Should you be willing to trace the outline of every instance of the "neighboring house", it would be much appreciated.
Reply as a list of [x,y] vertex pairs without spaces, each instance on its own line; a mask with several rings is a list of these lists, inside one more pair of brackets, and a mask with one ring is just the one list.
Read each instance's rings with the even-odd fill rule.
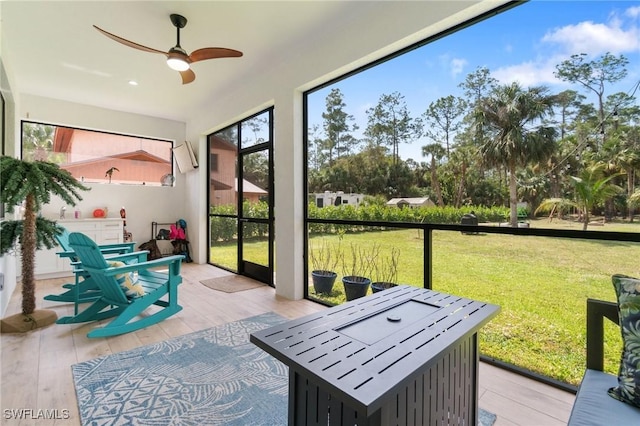
[[53,153],[65,155],[65,162],[61,164],[62,168],[69,171],[76,179],[91,182],[109,182],[109,176],[105,173],[113,167],[119,170],[113,172],[111,177],[113,182],[140,183],[155,185],[160,185],[163,176],[172,173],[171,157],[171,142],[166,142],[135,137],[76,129],[58,126],[54,134]]
[[[237,159],[237,147],[233,144],[212,134],[210,137],[211,148],[210,159],[210,186],[209,184],[210,205],[214,206],[229,205],[236,205],[238,200],[237,196],[238,190],[238,185],[235,173],[236,167],[220,167],[224,164],[227,165],[231,164],[236,165]],[[252,202],[259,202],[260,198],[268,194],[267,191],[248,181],[243,178],[243,199]]]
[[[256,185],[250,182],[243,178],[243,199],[250,202],[256,202],[260,201],[260,198],[267,195],[269,193]],[[237,178],[235,181],[236,198],[237,196],[237,189],[238,191],[237,182]]]
[[144,151],[136,151],[117,155],[70,163],[60,167],[67,170],[78,180],[94,182],[108,182],[109,178],[105,173],[114,166],[118,171],[113,171],[112,178],[113,183],[121,181],[129,183],[133,183],[137,182],[146,184],[161,185],[161,180],[164,175],[171,174],[171,164]]
[[389,200],[386,204],[388,206],[398,207],[401,208],[408,207],[412,208],[425,207],[431,207],[436,205],[427,197],[421,197],[419,198],[393,198]]

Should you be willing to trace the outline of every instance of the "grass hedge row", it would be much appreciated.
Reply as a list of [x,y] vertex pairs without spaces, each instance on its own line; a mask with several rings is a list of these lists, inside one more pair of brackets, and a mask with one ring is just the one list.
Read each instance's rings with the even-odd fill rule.
[[[509,207],[503,207],[464,206],[460,208],[450,207],[434,207],[400,208],[377,204],[363,205],[356,207],[348,205],[340,206],[327,206],[320,209],[311,202],[308,207],[308,214],[310,218],[330,220],[374,221],[393,222],[458,224],[464,214],[474,212],[478,218],[479,222],[503,222],[509,217]],[[229,241],[236,237],[237,230],[237,222],[235,218],[211,216],[211,241]],[[311,223],[309,229],[311,234],[326,234],[348,232],[376,231],[376,228],[359,225],[340,225]],[[245,217],[262,218],[268,218],[268,206],[266,202],[251,203],[245,202],[243,206]],[[266,225],[259,224],[245,223],[243,229],[243,238],[248,239],[266,237],[268,229]],[[211,207],[211,214],[236,215],[236,210],[233,205]]]

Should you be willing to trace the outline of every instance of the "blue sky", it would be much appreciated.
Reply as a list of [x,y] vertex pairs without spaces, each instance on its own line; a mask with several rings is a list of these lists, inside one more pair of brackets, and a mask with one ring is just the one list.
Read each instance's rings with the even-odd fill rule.
[[[402,94],[413,116],[420,116],[434,100],[450,94],[462,97],[462,91],[458,86],[468,75],[479,67],[487,67],[500,83],[519,82],[524,86],[547,85],[554,92],[570,88],[588,94],[581,89],[558,80],[553,76],[556,64],[576,53],[585,53],[593,60],[607,52],[625,55],[629,61],[627,78],[609,89],[605,95],[617,92],[630,92],[640,79],[640,1],[567,1],[533,0],[473,26],[441,39],[312,94],[309,98],[310,124],[320,124],[326,96],[334,86],[341,89],[346,105],[346,111],[354,116],[360,128],[354,136],[359,137],[366,126],[366,110],[376,105],[380,96],[397,91]],[[411,158],[417,161],[427,161],[421,155],[421,147],[430,142],[424,138],[401,146],[400,153],[404,159]]]

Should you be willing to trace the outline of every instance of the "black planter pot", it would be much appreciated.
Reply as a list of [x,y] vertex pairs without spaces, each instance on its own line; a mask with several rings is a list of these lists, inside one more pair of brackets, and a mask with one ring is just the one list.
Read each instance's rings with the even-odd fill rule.
[[397,286],[397,284],[388,282],[373,282],[375,283],[371,283],[371,288],[373,293],[374,293],[388,289]]
[[315,292],[318,294],[322,293],[325,294],[330,294],[332,290],[335,281],[337,277],[337,273],[330,271],[323,271],[317,270],[312,272],[312,280]]
[[353,300],[365,296],[372,281],[368,278],[356,276],[347,276],[342,278],[344,288],[347,301]]

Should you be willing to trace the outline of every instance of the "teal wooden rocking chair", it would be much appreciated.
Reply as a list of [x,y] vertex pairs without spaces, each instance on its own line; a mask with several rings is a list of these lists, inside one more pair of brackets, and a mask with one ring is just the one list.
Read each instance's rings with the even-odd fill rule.
[[[55,237],[63,251],[57,253],[60,258],[68,258],[71,264],[75,278],[75,283],[68,283],[61,286],[68,290],[59,294],[53,294],[45,296],[44,300],[69,303],[74,303],[74,314],[78,314],[78,305],[96,300],[100,295],[100,291],[96,284],[91,279],[89,274],[80,267],[75,253],[69,244],[69,236],[70,234],[66,228],[60,227],[64,231]],[[104,244],[98,246],[103,254],[117,255],[121,255],[134,252],[135,248],[135,242],[111,244]],[[146,257],[143,258],[139,255],[134,257],[139,261],[145,261]],[[119,260],[127,261],[132,258],[127,256]]]
[[[94,329],[87,334],[89,338],[112,336],[131,332],[157,323],[179,312],[182,308],[177,302],[177,287],[181,282],[180,268],[184,256],[176,255],[127,265],[122,263],[117,266],[110,265],[111,259],[105,257],[95,242],[82,233],[71,233],[69,237],[70,246],[76,254],[84,270],[88,272],[102,293],[88,308],[75,316],[60,318],[56,323],[61,324],[79,323],[114,318],[103,327]],[[152,304],[163,308],[149,315],[140,315]],[[159,272],[150,269],[163,266],[168,267],[168,272]],[[137,272],[137,279],[131,276],[132,272]],[[134,295],[129,293],[139,293]]]

